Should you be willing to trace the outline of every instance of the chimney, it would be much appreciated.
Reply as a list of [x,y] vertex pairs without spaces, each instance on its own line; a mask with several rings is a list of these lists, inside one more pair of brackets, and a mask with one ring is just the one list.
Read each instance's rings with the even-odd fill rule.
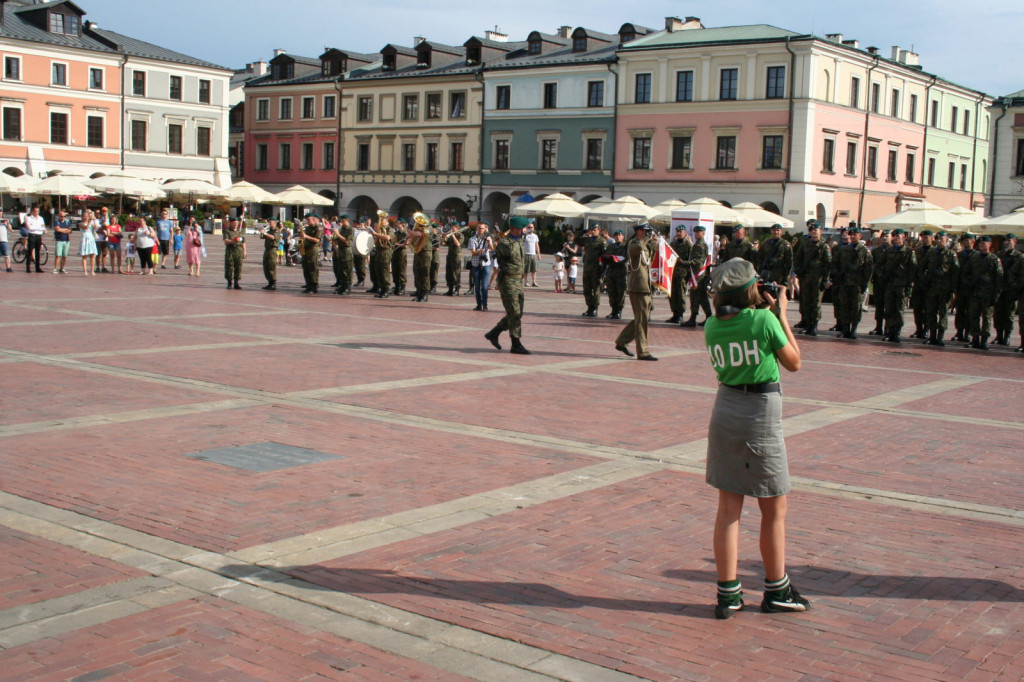
[[869,54],[876,56],[879,54],[879,48],[878,48],[874,46],[870,46],[866,48],[866,49]]
[[274,55],[275,57],[286,53],[286,51],[287,50],[278,48],[279,49],[274,49]]
[[891,46],[891,61],[900,61],[900,57],[901,49],[899,46]]
[[844,37],[842,33],[834,33],[830,34],[826,34],[826,39],[834,43],[842,44],[844,41]]
[[699,17],[687,16],[684,25],[681,27],[684,29],[703,29],[704,27]]
[[246,64],[246,71],[252,73],[256,76],[261,76],[267,73],[268,66],[267,62],[261,61]]
[[561,26],[558,30],[559,37],[566,39],[570,38],[572,31],[572,26]]
[[859,40],[849,39],[847,40],[843,40],[842,43],[845,46],[851,47],[855,49],[859,49]]
[[699,29],[703,29],[704,27],[699,17],[687,16],[684,21],[676,17],[666,17],[665,22],[665,30],[670,33],[680,30]]
[[421,36],[414,36],[413,41],[413,47],[417,46],[421,43],[426,41],[426,38]]
[[501,32],[497,26],[495,26],[494,30],[489,30],[485,31],[485,38],[492,41],[497,42],[509,42],[509,35]]

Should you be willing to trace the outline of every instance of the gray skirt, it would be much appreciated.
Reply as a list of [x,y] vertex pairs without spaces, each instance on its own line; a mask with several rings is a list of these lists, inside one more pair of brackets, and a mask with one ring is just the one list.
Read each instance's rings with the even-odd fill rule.
[[780,393],[748,393],[720,385],[710,421],[706,465],[706,480],[709,485],[724,491],[755,497],[773,497],[786,494],[790,489],[787,455],[781,424],[782,400]]

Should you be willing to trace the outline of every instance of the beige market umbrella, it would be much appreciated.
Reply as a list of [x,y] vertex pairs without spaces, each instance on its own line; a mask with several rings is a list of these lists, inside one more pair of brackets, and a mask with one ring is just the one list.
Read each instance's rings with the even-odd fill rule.
[[12,194],[30,194],[33,188],[40,182],[28,174],[16,177],[10,175],[6,173],[0,172],[0,192],[4,192]]
[[121,171],[100,177],[85,180],[84,184],[102,193],[136,197],[140,199],[158,199],[165,198],[166,194],[162,188],[156,182],[143,179]]
[[227,197],[228,191],[211,183],[196,179],[182,179],[165,183],[160,186],[169,196],[175,197],[186,198],[191,202],[192,199],[205,199]]
[[868,222],[874,229],[887,229],[902,228],[912,231],[918,231],[922,229],[946,229],[947,231],[960,232],[966,231],[968,225],[976,222],[953,214],[939,207],[926,202],[911,206],[899,212]]
[[58,197],[58,209],[60,204],[60,197],[74,197],[85,199],[93,197],[97,194],[95,190],[84,184],[85,177],[72,174],[59,173],[48,177],[37,183],[32,189],[30,193],[37,196],[53,196]]
[[985,220],[977,225],[977,232],[984,234],[997,234],[1024,229],[1024,208],[1020,208],[1010,213]]
[[608,203],[587,210],[585,214],[589,220],[641,221],[650,220],[658,213],[639,199],[631,196],[625,196]]
[[320,206],[325,207],[334,205],[334,201],[316,193],[301,185],[295,185],[275,195],[275,200],[262,203],[275,203],[284,205],[305,206]]
[[754,225],[752,219],[732,209],[725,206],[716,200],[705,197],[687,203],[686,209],[711,214],[716,225],[725,225],[750,227]]
[[653,206],[652,209],[658,213],[650,220],[654,222],[667,224],[671,222],[671,217],[672,211],[682,209],[686,207],[686,203],[677,199],[670,199]]
[[788,230],[794,228],[793,221],[771,212],[764,209],[758,205],[751,202],[744,202],[732,207],[732,210],[751,219],[754,227],[770,227],[777,224]]
[[560,193],[554,193],[534,202],[518,205],[512,211],[513,215],[536,216],[549,216],[565,218],[578,218],[587,211],[587,207]]
[[240,181],[227,188],[225,198],[228,202],[235,203],[278,203],[276,195],[263,189],[256,185],[245,181]]

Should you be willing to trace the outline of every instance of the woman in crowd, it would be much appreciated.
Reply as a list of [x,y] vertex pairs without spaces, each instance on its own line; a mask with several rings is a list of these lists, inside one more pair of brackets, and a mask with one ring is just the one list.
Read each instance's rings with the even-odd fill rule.
[[153,254],[154,247],[156,246],[156,231],[143,220],[139,225],[135,234],[135,244],[140,263],[140,274],[145,275],[154,275]]
[[185,249],[186,259],[189,269],[188,275],[199,277],[202,259],[202,252],[204,244],[203,239],[203,232],[195,218],[190,218],[185,236]]
[[111,268],[111,272],[116,273],[124,274],[124,270],[122,266],[122,240],[124,232],[121,226],[117,215],[113,215],[110,220],[110,224],[107,228],[107,233],[108,251]]
[[83,274],[87,276],[94,276],[96,267],[96,259],[98,251],[96,241],[96,231],[99,225],[91,210],[86,209],[83,214],[83,218],[79,225],[81,240],[79,253],[82,258],[82,264]]

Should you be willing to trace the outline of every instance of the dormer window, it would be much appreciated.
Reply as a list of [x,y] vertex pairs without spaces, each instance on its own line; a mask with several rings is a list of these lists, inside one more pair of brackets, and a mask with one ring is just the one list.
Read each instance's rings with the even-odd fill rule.
[[275,80],[280,80],[294,77],[294,62],[287,62],[285,63],[274,64],[272,68],[272,78]]
[[467,63],[473,65],[481,63],[481,48],[478,46],[471,46],[467,48],[466,55],[467,55],[466,59]]
[[431,52],[428,50],[423,50],[418,52],[417,59],[417,68],[429,68],[431,64]]
[[587,44],[587,35],[585,31],[581,29],[577,29],[572,36],[572,52],[584,52],[588,49]]
[[78,36],[80,28],[80,20],[78,16],[70,14],[63,14],[55,12],[49,12],[49,32],[58,34]]
[[636,36],[635,31],[631,30],[624,30],[620,35],[620,43],[627,43],[635,40]]
[[322,75],[329,76],[337,75],[347,71],[346,59],[333,59],[322,61]]
[[382,70],[387,71],[391,71],[395,70],[396,66],[396,57],[394,53],[388,53],[383,55],[383,59]]
[[541,54],[541,41],[538,39],[533,39],[528,42],[528,53],[532,55],[537,55]]

